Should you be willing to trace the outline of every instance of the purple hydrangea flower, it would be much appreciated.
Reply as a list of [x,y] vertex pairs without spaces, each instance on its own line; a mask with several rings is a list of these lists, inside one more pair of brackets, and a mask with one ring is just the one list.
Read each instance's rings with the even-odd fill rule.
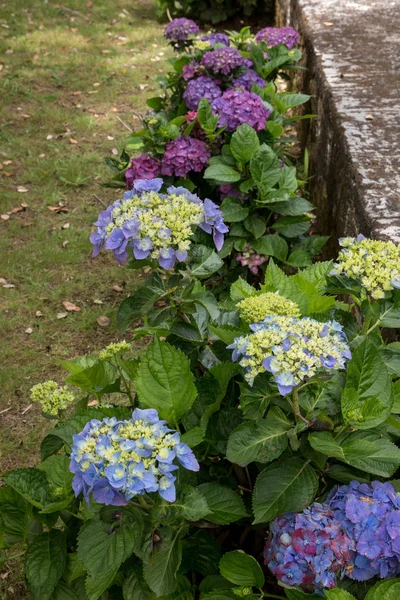
[[174,483],[176,479],[171,473],[179,468],[175,459],[185,468],[192,471],[199,471],[199,465],[191,449],[181,441],[179,433],[168,428],[165,421],[159,420],[157,411],[150,409],[145,410],[135,409],[130,420],[118,420],[114,418],[106,418],[100,421],[94,419],[87,424],[81,433],[73,436],[73,445],[70,460],[70,470],[74,475],[72,487],[76,496],[83,492],[85,500],[89,502],[91,493],[97,503],[118,506],[124,505],[137,495],[158,492],[163,499],[173,503],[176,496]]
[[290,586],[301,586],[309,591],[335,587],[336,583],[342,572],[351,562],[354,552],[354,542],[346,533],[339,520],[335,519],[333,511],[326,506],[315,502],[301,514],[287,513],[272,521],[270,528],[270,538],[267,542],[264,553],[265,562],[276,577],[283,583]]
[[130,166],[125,173],[125,177],[128,189],[132,189],[135,179],[143,179],[148,180],[153,179],[159,176],[161,167],[160,162],[155,158],[148,154],[142,153],[140,156],[132,158]]
[[169,22],[166,26],[164,30],[164,34],[165,38],[171,41],[184,41],[188,39],[190,35],[195,35],[199,32],[199,28],[195,22],[189,19],[185,18],[176,18]]
[[296,46],[300,44],[300,37],[298,33],[291,27],[276,28],[272,27],[266,27],[258,32],[256,36],[256,43],[264,42],[270,47],[276,46],[281,44],[285,45],[288,49],[292,49]]
[[203,35],[201,38],[202,41],[207,41],[213,46],[218,43],[228,47],[230,46],[230,41],[227,35],[222,33],[211,33],[213,34]]
[[253,69],[249,68],[247,71],[238,77],[232,80],[233,86],[236,88],[240,88],[246,91],[250,91],[253,85],[257,85],[262,88],[264,88],[267,82]]
[[185,81],[187,81],[201,74],[204,70],[199,63],[193,60],[187,64],[184,65],[182,69],[182,76]]
[[183,96],[187,106],[191,110],[195,111],[197,110],[200,99],[205,98],[211,103],[223,94],[218,84],[213,78],[206,76],[201,76],[188,82],[188,84]]
[[242,267],[247,267],[253,275],[257,275],[259,271],[259,267],[263,264],[268,261],[269,257],[267,256],[263,256],[251,250],[250,244],[247,244],[244,250],[236,256],[236,260],[240,263]]
[[212,106],[213,112],[219,116],[219,127],[225,126],[228,131],[234,131],[243,123],[247,123],[257,131],[261,131],[265,128],[266,122],[270,114],[270,110],[265,106],[262,100],[257,94],[246,91],[240,91],[233,89],[229,89],[223,95],[213,102]]
[[394,577],[400,575],[400,495],[396,493],[390,482],[383,483],[375,481],[370,484],[361,484],[355,480],[348,485],[335,487],[328,496],[326,503],[333,511],[336,519],[341,522],[341,527],[354,542],[356,551],[346,574],[352,579],[359,581],[365,581],[377,576],[381,578]]
[[206,143],[200,140],[188,136],[184,136],[173,140],[167,143],[162,161],[161,170],[161,174],[170,176],[175,175],[179,177],[185,177],[190,171],[201,172],[207,163],[211,155],[207,148]]
[[201,64],[209,71],[215,75],[229,75],[241,67],[251,67],[252,63],[250,59],[245,59],[236,48],[218,48],[204,54],[201,60]]

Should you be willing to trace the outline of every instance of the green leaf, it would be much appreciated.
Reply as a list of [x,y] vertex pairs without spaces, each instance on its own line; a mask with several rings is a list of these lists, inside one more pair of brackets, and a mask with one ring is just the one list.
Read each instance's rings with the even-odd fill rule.
[[277,122],[268,120],[266,124],[266,128],[269,133],[275,138],[277,138],[281,136],[283,132],[283,126]]
[[24,499],[13,489],[7,485],[0,488],[0,547],[5,548],[14,545],[23,546],[28,534],[29,511],[28,506]]
[[400,579],[391,579],[389,580],[381,581],[376,583],[368,592],[364,600],[397,600],[400,596]]
[[3,477],[4,481],[30,503],[38,508],[42,509],[45,503],[49,500],[48,487],[48,482],[45,473],[34,468],[20,468],[6,473]]
[[388,344],[385,348],[381,348],[380,351],[382,357],[390,373],[400,377],[400,342],[394,342],[390,344]]
[[306,233],[310,227],[311,221],[309,216],[288,216],[280,217],[271,227],[280,233],[280,234],[290,238],[294,238],[302,235]]
[[380,317],[382,327],[391,328],[400,328],[400,304],[391,304],[387,303],[382,309],[382,313]]
[[243,330],[230,325],[226,325],[218,327],[219,326],[209,325],[209,329],[221,340],[227,345],[233,344],[235,338],[247,334]]
[[140,362],[135,383],[140,403],[143,407],[154,408],[158,411],[161,418],[174,423],[191,408],[197,393],[190,367],[190,361],[182,352],[165,342],[161,342],[156,338],[143,357]]
[[245,281],[243,278],[239,277],[230,287],[230,297],[233,302],[237,303],[246,298],[252,296],[256,294],[255,288]]
[[150,589],[144,580],[141,567],[138,565],[131,565],[127,575],[123,582],[122,590],[124,600],[150,600],[152,593]]
[[204,518],[209,512],[209,508],[205,497],[198,488],[195,488],[191,486],[183,486],[182,491],[182,498],[178,501],[177,505],[181,510],[184,518],[189,521],[197,521]]
[[252,215],[244,220],[244,225],[247,230],[257,239],[261,237],[266,230],[266,226],[265,221],[256,215]]
[[227,165],[219,164],[215,164],[208,167],[205,171],[203,175],[204,179],[209,179],[213,180],[218,184],[234,183],[240,181],[241,177],[241,174],[233,168]]
[[93,394],[102,393],[103,389],[115,382],[117,375],[112,366],[108,363],[101,361],[97,361],[94,365],[70,376],[66,378],[67,382]]
[[58,584],[51,597],[51,600],[80,600],[78,595],[74,588],[72,588],[69,584],[62,580],[60,580]]
[[225,486],[213,482],[209,483],[201,484],[198,488],[205,497],[210,511],[204,518],[208,521],[222,525],[226,525],[247,516],[247,513],[242,499],[232,490]]
[[288,440],[287,433],[288,427],[271,427],[269,421],[265,419],[254,422],[244,422],[231,434],[228,441],[227,454],[227,458],[230,462],[238,464],[243,467],[254,461],[262,463],[268,463],[278,458],[286,448],[288,444]]
[[25,558],[25,573],[27,580],[28,588],[31,593],[34,600],[49,600],[59,581],[64,571],[66,563],[66,541],[62,532],[58,530],[54,529],[49,532],[43,533],[36,536],[33,542],[29,546]]
[[285,593],[288,600],[321,600],[321,596],[316,594],[306,594],[306,593],[296,589],[285,589]]
[[200,427],[195,427],[181,435],[181,442],[185,443],[191,448],[198,446],[204,440],[205,434],[204,430]]
[[297,216],[311,211],[316,208],[308,201],[302,198],[296,196],[292,196],[288,201],[285,201],[273,203],[268,203],[268,208],[272,211],[282,215],[286,215]]
[[289,458],[278,462],[268,467],[261,472],[257,479],[253,494],[253,508],[255,517],[254,524],[268,522],[284,512],[300,512],[313,501],[318,488],[318,478],[315,472],[308,463],[297,458]]
[[[221,554],[221,546],[217,544],[215,536],[203,530],[191,528],[192,533],[185,537],[183,541],[183,556],[181,568],[181,572],[186,572],[194,571],[204,576],[217,573],[218,571],[218,566]],[[230,584],[225,582],[224,588],[229,588]]]
[[[224,590],[222,589],[217,591],[213,591],[201,597],[202,599],[203,600],[237,600],[237,596],[233,591],[229,590]],[[247,600],[253,600],[254,596],[247,596]]]
[[158,596],[162,594],[170,594],[174,592],[177,586],[177,582],[176,573],[180,565],[182,556],[182,546],[177,534],[172,540],[162,540],[155,548],[152,556],[149,562],[145,563],[143,571],[144,577],[149,586]]
[[159,596],[159,600],[193,600],[194,598],[192,590],[192,586],[188,578],[182,575],[177,575],[177,587],[173,593],[165,595]]
[[284,105],[285,111],[291,108],[304,104],[310,100],[311,96],[305,94],[293,93],[287,92],[289,93],[283,93],[279,94],[279,101]]
[[221,575],[230,582],[243,587],[253,587],[262,588],[265,580],[263,572],[256,559],[240,550],[236,550],[225,554],[222,558],[219,565]]
[[249,209],[243,206],[241,202],[238,198],[230,197],[226,197],[223,201],[221,205],[221,209],[223,214],[224,221],[229,222],[242,222],[247,217],[249,213]]
[[260,254],[275,257],[282,261],[285,261],[288,253],[288,246],[285,240],[279,236],[273,235],[266,235],[252,242],[252,248]]
[[337,589],[328,590],[324,590],[327,600],[356,600],[356,599],[353,595],[346,591],[342,589],[336,588]]
[[119,305],[117,316],[118,326],[121,332],[124,332],[133,320],[137,319],[147,314],[152,308],[159,295],[149,288],[141,287]]
[[191,276],[202,278],[207,277],[220,269],[223,265],[223,261],[213,249],[202,245],[195,245],[190,252],[190,259],[189,263]]
[[231,362],[229,363],[224,363],[214,366],[209,370],[209,374],[215,380],[217,384],[214,388],[213,392],[214,400],[205,410],[201,417],[200,424],[202,428],[206,431],[210,417],[219,410],[226,393],[229,382],[239,371],[237,364]]
[[393,401],[391,377],[377,347],[371,339],[368,338],[354,350],[351,360],[347,363],[346,384],[342,396],[341,407],[344,420],[361,429],[370,429],[385,421],[391,411]]
[[339,440],[335,440],[331,433],[327,432],[311,433],[308,437],[309,442],[314,449],[328,456],[334,457],[362,471],[387,478],[392,476],[400,465],[400,449],[395,446],[396,445],[384,438],[379,438],[375,432],[357,432],[344,435]]
[[41,458],[42,461],[46,460],[50,456],[57,453],[63,446],[63,441],[58,437],[51,434],[48,434],[42,441],[40,446]]
[[305,267],[311,264],[312,261],[310,255],[306,251],[302,250],[294,250],[287,259],[287,264],[296,267]]
[[251,126],[246,123],[242,123],[233,134],[230,143],[230,148],[234,157],[235,157],[237,161],[244,164],[247,163],[258,150],[260,145],[258,136],[255,130]]
[[262,193],[266,193],[278,180],[280,175],[280,165],[279,160],[274,151],[269,147],[263,144],[252,158],[250,162],[250,171],[253,179]]
[[70,461],[69,457],[64,454],[60,455],[55,455],[51,456],[37,466],[38,469],[45,472],[49,483],[65,493],[71,492],[71,487],[73,476],[69,469]]

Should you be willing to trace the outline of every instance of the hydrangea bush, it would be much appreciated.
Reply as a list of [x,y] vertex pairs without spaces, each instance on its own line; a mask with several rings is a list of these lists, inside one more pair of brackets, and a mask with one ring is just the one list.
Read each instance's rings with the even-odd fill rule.
[[[342,249],[336,261],[311,262],[326,240],[309,234],[313,205],[300,195],[296,169],[282,149],[287,110],[299,103],[298,95],[276,93],[277,63],[287,70],[299,54],[280,43],[255,42],[249,31],[228,34],[230,45],[203,39],[179,23],[174,36],[186,35],[184,53],[180,53],[164,99],[150,99],[150,111],[143,119],[144,128],[128,141],[136,156],[109,163],[129,185],[123,196],[100,214],[91,238],[96,256],[105,247],[125,269],[127,283],[134,268],[140,270],[134,289],[130,284],[117,313],[117,325],[126,338],[88,355],[61,362],[67,373],[64,384],[52,381],[33,385],[32,400],[39,402],[45,416],[54,418],[40,446],[41,463],[5,473],[0,491],[0,547],[25,555],[24,571],[31,600],[222,600],[275,598],[345,600],[392,600],[399,595],[400,504],[396,474],[400,466],[400,348],[394,337],[400,324],[399,246],[360,237],[341,240]],[[237,98],[249,93],[266,117],[262,128],[251,122],[245,106],[238,109],[241,121],[235,129],[221,124],[213,106],[226,95]],[[194,63],[193,78],[206,77],[221,87],[221,96],[210,103],[204,98],[188,113],[183,95],[188,89],[182,66]],[[227,74],[215,75],[201,63],[205,54],[222,48],[240,53],[242,64]],[[233,82],[252,68],[266,83],[244,91]]]

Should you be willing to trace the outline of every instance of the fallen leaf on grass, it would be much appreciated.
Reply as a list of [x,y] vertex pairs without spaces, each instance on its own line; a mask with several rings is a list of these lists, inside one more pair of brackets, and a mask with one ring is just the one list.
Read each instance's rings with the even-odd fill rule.
[[1,214],[0,217],[2,220],[6,220],[5,221],[10,219],[10,216],[7,214]]
[[29,190],[23,186],[18,186],[17,189],[18,192],[21,193],[25,193],[29,192]]
[[374,116],[370,114],[365,116],[366,120],[374,120]]
[[68,240],[64,240],[62,243],[62,247],[65,248],[66,248],[69,243],[69,242]]
[[1,277],[0,280],[0,285],[2,285],[7,284],[7,280],[6,279]]
[[5,160],[3,164],[7,165],[7,166],[12,164],[14,162],[11,160]]
[[68,313],[66,312],[59,312],[61,313],[57,313],[56,318],[58,319],[62,319],[68,316]]
[[48,134],[50,135],[47,135],[46,140],[48,140],[48,141],[52,139],[53,139],[53,135],[52,134]]
[[93,303],[98,305],[102,305],[104,302],[99,299],[95,299],[94,298]]
[[112,149],[112,154],[115,156],[117,156],[119,153],[117,149],[115,148]]
[[70,144],[78,144],[78,141],[76,139],[72,138],[70,138],[69,141]]
[[334,23],[330,22],[324,22],[324,24],[325,26],[330,27],[334,25]]
[[7,283],[2,286],[3,288],[10,289],[15,288],[15,285]]
[[122,286],[121,286],[117,284],[112,286],[112,289],[117,292],[122,292],[124,291]]
[[139,84],[139,88],[140,90],[144,90],[150,85],[148,84]]
[[34,222],[26,222],[22,225],[25,227],[28,227],[34,224],[32,223]]
[[13,214],[15,214],[19,212],[24,211],[24,207],[20,206],[18,207],[14,207],[10,212]]
[[106,316],[100,316],[96,319],[98,324],[103,327],[107,327],[109,325],[110,321],[110,319]]
[[72,311],[77,312],[81,311],[81,308],[73,303],[68,301],[64,301],[62,304],[67,311]]
[[25,333],[29,334],[33,333],[33,329],[30,327],[28,327],[25,331]]
[[99,403],[98,402],[97,400],[90,400],[92,401],[88,402],[88,406],[90,407],[95,406]]
[[111,141],[115,140],[113,139],[115,138],[109,135],[107,136],[107,140]]
[[47,209],[53,212],[58,213],[67,213],[69,209],[63,206],[47,206]]
[[35,314],[36,317],[42,317],[45,315],[40,311],[36,311]]
[[28,208],[29,205],[25,202],[22,202],[21,205],[21,207],[25,208],[23,209]]
[[69,223],[64,223],[66,224],[62,225],[62,229],[67,229],[71,226],[70,225]]

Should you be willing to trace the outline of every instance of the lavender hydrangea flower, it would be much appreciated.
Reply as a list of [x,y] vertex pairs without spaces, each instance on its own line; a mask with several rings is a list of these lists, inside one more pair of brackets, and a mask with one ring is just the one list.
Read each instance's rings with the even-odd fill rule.
[[265,106],[262,100],[257,94],[246,91],[240,91],[231,89],[223,93],[223,95],[213,102],[212,106],[213,112],[219,116],[219,127],[225,126],[228,131],[234,131],[243,123],[247,123],[257,131],[261,131],[265,128],[266,122],[270,114],[270,110]]
[[112,250],[116,260],[123,265],[128,257],[128,249],[132,248],[134,257],[138,260],[150,259],[156,260],[163,269],[172,269],[177,261],[182,262],[187,259],[194,227],[198,226],[206,232],[212,234],[216,248],[221,250],[224,239],[224,234],[229,230],[223,222],[221,210],[210,200],[206,198],[203,203],[198,196],[189,192],[186,188],[170,186],[165,194],[159,193],[164,181],[161,178],[151,180],[135,180],[132,190],[124,194],[124,198],[115,202],[100,214],[95,224],[98,229],[89,237],[94,246],[93,256],[97,256],[104,245],[106,250]]
[[276,28],[272,27],[266,27],[258,32],[256,35],[256,43],[264,42],[270,47],[276,46],[281,44],[285,45],[288,49],[292,49],[296,46],[300,44],[300,37],[297,31],[296,31],[291,27]]
[[175,459],[185,468],[192,471],[199,471],[199,465],[191,449],[181,441],[179,433],[168,428],[165,421],[159,419],[157,411],[153,409],[135,409],[130,420],[118,420],[114,417],[101,420],[94,419],[88,422],[80,434],[73,436],[73,445],[70,460],[70,470],[74,475],[72,486],[77,497],[81,492],[88,503],[91,493],[95,501],[102,504],[119,506],[126,504],[137,495],[158,492],[163,499],[173,503],[176,499],[175,482],[176,478],[172,473],[179,469]]
[[211,155],[207,148],[206,143],[200,140],[188,136],[184,136],[173,140],[167,143],[162,161],[161,170],[161,174],[170,176],[175,175],[179,177],[185,177],[190,171],[201,172],[207,163]]
[[212,47],[216,44],[222,44],[227,47],[231,46],[230,45],[230,41],[227,35],[223,33],[210,33],[212,34],[203,35],[201,38],[202,41],[207,41],[209,42]]
[[223,94],[218,84],[213,78],[206,76],[201,76],[188,82],[188,84],[183,96],[187,106],[191,110],[195,111],[197,110],[200,99],[205,98],[211,103]]
[[250,244],[248,243],[242,253],[240,253],[236,256],[236,260],[240,263],[242,267],[247,267],[253,275],[257,275],[259,271],[259,267],[263,264],[268,261],[269,257],[261,255],[253,251],[252,250]]
[[159,176],[161,167],[160,162],[155,158],[148,154],[142,153],[140,156],[132,158],[130,166],[125,173],[125,177],[128,189],[132,189],[135,179],[143,179],[148,180],[153,179]]
[[251,67],[252,63],[250,59],[245,59],[236,48],[218,48],[204,54],[201,60],[201,64],[209,71],[215,75],[229,75],[241,67]]
[[195,35],[199,32],[199,28],[197,24],[192,20],[185,18],[176,18],[171,21],[165,26],[164,33],[165,38],[171,41],[186,41],[190,35]]
[[355,554],[347,570],[347,576],[358,581],[365,581],[374,577],[386,578],[395,577],[400,574],[400,494],[396,493],[390,482],[383,483],[375,481],[370,484],[361,484],[355,480],[348,485],[333,488],[325,503],[332,511],[346,533],[355,542]]
[[253,85],[257,85],[262,88],[264,88],[267,82],[254,70],[250,68],[244,73],[238,77],[232,80],[233,86],[236,88],[240,88],[246,91],[250,91]]
[[202,66],[197,62],[193,60],[187,64],[184,65],[182,69],[182,76],[185,81],[188,81],[193,78],[200,75],[204,70]]
[[266,544],[264,552],[265,563],[276,577],[284,584],[288,586],[300,586],[309,591],[335,587],[342,572],[347,568],[353,557],[354,544],[352,540],[346,533],[340,521],[334,518],[334,513],[326,506],[315,503],[299,514],[287,513],[274,520],[270,525],[270,538]]

